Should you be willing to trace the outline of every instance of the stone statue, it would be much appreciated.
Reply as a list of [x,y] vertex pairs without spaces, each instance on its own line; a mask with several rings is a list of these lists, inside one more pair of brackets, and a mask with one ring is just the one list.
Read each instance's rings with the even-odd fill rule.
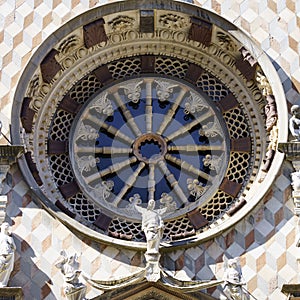
[[16,247],[12,237],[11,236],[9,232],[10,225],[6,222],[5,221],[1,226],[0,241],[0,287],[6,287],[8,283],[10,276],[14,266],[14,254]]
[[293,186],[293,190],[296,192],[300,192],[300,171],[295,172],[291,173],[292,182],[291,185]]
[[159,247],[163,234],[164,224],[161,215],[167,212],[167,207],[161,209],[155,210],[155,201],[151,198],[146,209],[139,206],[135,205],[136,210],[142,214],[142,229],[145,233],[147,245],[147,250],[145,256],[147,262],[146,269],[146,277],[148,281],[157,281],[160,277],[160,271],[159,260],[160,258]]
[[64,277],[64,285],[63,285],[65,297],[69,300],[81,300],[85,299],[86,287],[84,284],[79,281],[79,277],[81,273],[79,269],[79,265],[78,258],[77,254],[71,255],[68,256],[64,250],[61,253],[61,257],[55,265],[56,267],[60,269]]
[[297,139],[293,141],[300,141],[300,106],[298,105],[293,105],[291,108],[291,112],[292,116],[289,121],[289,127],[291,134]]
[[144,232],[146,237],[147,245],[147,253],[151,254],[152,253],[159,253],[159,245],[162,238],[163,231],[164,225],[163,221],[161,217],[162,212],[161,214],[162,209],[156,210],[154,210],[155,204],[155,202],[152,198],[148,203],[147,209],[141,207],[136,205],[136,209],[142,214],[142,229]]
[[242,286],[246,284],[243,278],[238,258],[228,259],[227,259],[225,255],[223,257],[225,269],[224,276],[224,287],[223,291],[226,296],[228,299],[235,300],[248,300],[250,295],[246,292],[245,292]]

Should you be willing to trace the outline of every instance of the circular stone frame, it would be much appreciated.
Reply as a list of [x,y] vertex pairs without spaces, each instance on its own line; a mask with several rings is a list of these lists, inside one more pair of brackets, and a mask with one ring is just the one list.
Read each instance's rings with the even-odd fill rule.
[[[31,58],[20,79],[15,94],[12,113],[12,142],[16,145],[25,145],[26,154],[19,161],[20,168],[33,192],[33,196],[53,215],[73,230],[105,243],[117,244],[123,247],[138,249],[145,249],[145,244],[135,240],[130,240],[130,236],[108,235],[110,229],[111,217],[102,211],[98,219],[104,220],[100,225],[96,221],[91,224],[75,212],[69,201],[76,186],[76,181],[57,183],[63,179],[53,180],[51,156],[65,155],[66,141],[57,139],[52,142],[50,132],[62,124],[61,120],[69,122],[67,117],[59,115],[61,109],[76,115],[83,103],[73,101],[69,97],[73,87],[91,74],[98,79],[100,89],[113,82],[119,72],[124,78],[145,73],[159,75],[165,72],[170,72],[168,76],[180,78],[200,88],[203,81],[201,74],[209,74],[208,81],[212,80],[225,94],[219,97],[214,93],[213,100],[218,106],[226,121],[230,134],[231,151],[232,155],[226,178],[222,183],[221,195],[231,198],[220,216],[201,223],[208,210],[189,211],[181,220],[174,220],[167,224],[168,238],[164,244],[163,250],[178,244],[173,241],[179,238],[181,246],[188,246],[208,240],[228,229],[244,217],[258,204],[272,184],[281,166],[284,156],[276,151],[276,145],[287,140],[288,132],[287,107],[282,85],[274,67],[262,50],[242,31],[222,17],[196,6],[176,1],[165,1],[162,8],[159,1],[148,1],[146,10],[140,2],[128,0],[125,8],[124,2],[117,2],[92,9],[71,20],[46,39]],[[242,175],[234,176],[239,172],[233,165],[246,153],[244,161],[246,175],[244,181],[238,182]],[[237,114],[248,129],[245,136],[238,136],[239,132],[232,124]],[[181,232],[173,231],[177,221],[183,223],[190,222]],[[176,60],[176,71],[170,71],[166,66]],[[125,64],[131,64],[130,72],[126,74]],[[269,164],[264,163],[265,158],[269,159]],[[55,124],[58,119],[61,123]]]

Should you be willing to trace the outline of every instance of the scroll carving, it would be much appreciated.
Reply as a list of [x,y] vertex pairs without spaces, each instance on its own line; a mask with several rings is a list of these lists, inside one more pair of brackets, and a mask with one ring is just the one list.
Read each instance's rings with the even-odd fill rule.
[[109,196],[111,195],[111,191],[112,191],[114,186],[114,182],[110,180],[106,181],[103,181],[95,186],[94,190],[91,192],[95,195],[93,196],[100,201],[106,201]]
[[210,170],[214,170],[218,173],[219,173],[221,164],[221,162],[224,158],[224,154],[219,157],[213,156],[209,154],[207,154],[203,160],[204,166],[209,168]]
[[78,163],[78,168],[81,173],[85,172],[89,172],[91,169],[96,167],[97,163],[101,162],[100,161],[100,159],[95,157],[91,155],[87,156],[78,157],[77,161]]
[[173,199],[174,198],[166,193],[162,193],[160,200],[161,205],[160,206],[161,210],[162,209],[166,208],[166,212],[173,212],[177,208],[176,204]]

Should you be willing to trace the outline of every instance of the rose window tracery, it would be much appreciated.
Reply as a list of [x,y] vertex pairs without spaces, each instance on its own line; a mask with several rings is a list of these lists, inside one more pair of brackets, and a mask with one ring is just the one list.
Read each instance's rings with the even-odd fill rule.
[[[206,202],[208,197],[215,194],[223,178],[227,167],[229,154],[229,137],[225,125],[213,102],[197,91],[191,86],[172,79],[153,77],[142,77],[144,78],[126,80],[105,89],[86,104],[83,110],[78,114],[73,131],[70,136],[70,149],[72,166],[79,185],[89,198],[100,207],[104,207],[116,215],[129,219],[140,220],[138,212],[128,215],[127,209],[130,204],[128,200],[137,194],[145,205],[151,198],[158,202],[162,195],[168,195],[174,203],[172,210],[168,210],[169,218],[180,215]],[[190,185],[191,180],[197,183],[192,189]]]

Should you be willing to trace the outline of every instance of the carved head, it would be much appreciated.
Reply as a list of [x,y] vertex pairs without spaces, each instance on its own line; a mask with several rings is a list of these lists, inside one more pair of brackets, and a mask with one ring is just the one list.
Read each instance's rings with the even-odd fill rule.
[[8,233],[8,231],[10,226],[7,222],[3,222],[5,223],[2,223],[1,228],[1,232],[4,233]]
[[291,108],[291,114],[296,117],[300,117],[300,106],[298,105],[293,105]]
[[153,210],[155,206],[155,200],[154,199],[150,199],[148,203],[147,209],[149,210]]
[[237,269],[238,265],[238,263],[236,259],[229,259],[228,262],[228,267],[232,268]]

